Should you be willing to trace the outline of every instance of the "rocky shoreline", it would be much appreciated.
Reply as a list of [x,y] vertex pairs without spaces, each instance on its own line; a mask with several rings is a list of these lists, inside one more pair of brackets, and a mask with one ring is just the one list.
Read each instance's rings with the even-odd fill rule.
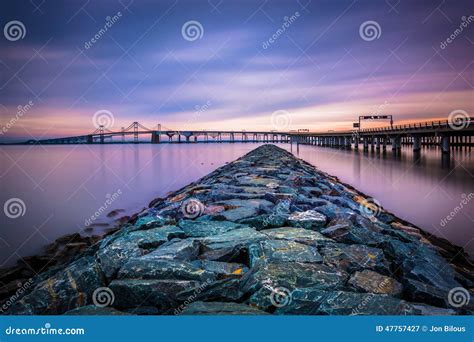
[[[474,310],[474,265],[465,252],[447,241],[433,236],[385,211],[376,201],[274,145],[264,145],[164,198],[152,201],[147,209],[133,216],[116,231],[102,238],[74,236],[57,240],[49,252],[57,257],[50,268],[34,277],[20,267],[0,272],[0,282],[13,284],[2,297],[10,296],[0,305],[0,313],[21,315],[38,314],[146,314],[150,315],[207,314],[398,315],[441,315],[472,314]],[[21,281],[30,285],[11,295],[16,282]],[[52,260],[33,257],[39,268]]]

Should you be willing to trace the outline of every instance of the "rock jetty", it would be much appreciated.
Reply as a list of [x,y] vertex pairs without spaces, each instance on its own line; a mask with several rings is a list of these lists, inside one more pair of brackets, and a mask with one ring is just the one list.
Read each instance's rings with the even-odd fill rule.
[[377,202],[274,145],[264,145],[162,199],[155,199],[147,209],[133,217],[118,230],[87,248],[68,262],[33,277],[31,286],[18,298],[3,306],[6,314],[135,315],[197,315],[206,314],[251,315],[279,314],[328,315],[438,315],[472,314],[474,309],[474,266],[462,249],[431,235],[385,211]]

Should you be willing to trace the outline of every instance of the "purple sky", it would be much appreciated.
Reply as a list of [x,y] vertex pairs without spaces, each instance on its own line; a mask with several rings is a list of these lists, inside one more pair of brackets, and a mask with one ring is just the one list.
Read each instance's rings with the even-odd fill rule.
[[[454,110],[473,111],[473,78],[474,22],[472,1],[341,1],[257,1],[143,1],[132,0],[88,1],[27,1],[3,2],[0,6],[2,28],[15,19],[23,24],[26,32],[23,38],[14,41],[5,32],[0,38],[0,142],[88,133],[94,131],[98,120],[105,120],[113,131],[136,120],[153,129],[158,123],[170,129],[271,129],[284,130],[306,128],[313,130],[350,129],[353,121],[361,114],[393,114],[395,123],[445,118]],[[198,37],[183,33],[183,26],[190,21],[197,21]],[[375,38],[360,30],[367,21],[375,30]],[[18,107],[33,103],[28,110],[18,112]],[[104,32],[108,16],[114,22]],[[449,43],[444,42],[451,36],[455,38]]]

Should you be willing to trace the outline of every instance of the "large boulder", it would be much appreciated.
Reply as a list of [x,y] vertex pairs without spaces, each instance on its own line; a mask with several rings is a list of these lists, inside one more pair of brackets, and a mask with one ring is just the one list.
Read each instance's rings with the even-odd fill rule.
[[256,242],[266,239],[268,237],[252,228],[243,228],[229,231],[225,233],[218,235],[207,237],[200,240],[202,245],[202,253],[200,257],[202,259],[221,261],[233,261],[248,253],[248,246]]
[[314,210],[308,210],[303,212],[294,212],[289,215],[287,220],[290,226],[308,229],[312,229],[314,230],[323,227],[326,223],[327,219],[326,216]]
[[185,220],[181,220],[179,223],[180,228],[184,231],[185,235],[189,237],[205,237],[214,235],[218,235],[226,232],[232,230],[239,228],[243,228],[246,226],[228,221],[203,221]]
[[122,267],[119,271],[117,277],[119,279],[125,279],[129,278],[134,279],[174,279],[185,280],[208,281],[214,280],[216,277],[215,273],[204,269],[200,267],[199,262],[197,263],[187,262],[189,261],[143,257],[141,258],[132,259],[126,263]]
[[379,294],[371,294],[350,292],[336,291],[327,295],[321,303],[313,313],[323,315],[413,315],[419,313],[410,303],[387,295]]
[[324,263],[336,268],[336,269],[350,273],[367,269],[374,270],[383,274],[390,274],[390,264],[385,257],[383,252],[381,249],[370,247],[363,245],[328,244],[326,244],[320,249],[320,253],[322,254]]
[[149,260],[150,259],[166,259],[185,260],[189,261],[197,259],[199,254],[200,246],[199,240],[192,238],[186,239],[174,239],[162,245],[154,251],[143,256],[143,259]]
[[233,303],[225,302],[193,302],[184,308],[182,312],[183,315],[265,315],[265,312],[244,304]]
[[326,237],[318,232],[302,228],[288,227],[283,227],[281,228],[267,229],[260,232],[266,235],[271,239],[292,241],[312,246],[317,246],[324,243],[334,241],[331,239]]
[[242,280],[242,290],[247,293],[253,293],[264,287],[269,287],[273,288],[282,287],[292,290],[298,288],[318,288],[322,290],[343,288],[346,280],[346,276],[338,270],[325,265],[294,262],[287,262],[269,263],[261,262],[256,265],[246,274]]
[[196,281],[180,280],[167,280],[145,279],[121,279],[119,280],[114,280],[110,283],[109,288],[113,292],[115,299],[112,306],[119,308],[133,308],[141,306],[154,306],[164,311],[174,308],[178,305],[177,296],[178,293],[190,288],[199,286],[200,283]]
[[369,270],[363,270],[352,275],[349,281],[349,284],[359,291],[372,293],[379,294],[386,294],[397,297],[400,296],[403,290],[403,286],[399,282],[392,278]]
[[288,240],[266,240],[249,246],[250,267],[254,265],[260,260],[263,260],[267,262],[298,262],[317,263],[322,261],[322,258],[315,247]]
[[88,256],[77,260],[71,264],[62,271],[36,285],[32,291],[14,304],[7,312],[7,314],[15,315],[30,314],[41,315],[39,314],[59,315],[75,308],[90,304],[92,303],[92,293],[97,289],[104,286],[101,275],[100,269],[93,257]]

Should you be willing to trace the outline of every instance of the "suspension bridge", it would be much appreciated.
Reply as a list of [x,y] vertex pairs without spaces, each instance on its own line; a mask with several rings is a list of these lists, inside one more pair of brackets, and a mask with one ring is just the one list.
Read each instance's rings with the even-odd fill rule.
[[199,130],[175,130],[164,128],[158,124],[156,129],[150,129],[138,122],[134,122],[127,127],[122,127],[120,131],[113,131],[103,126],[99,126],[96,130],[88,134],[76,136],[39,140],[30,140],[22,144],[100,144],[123,143],[180,143],[243,142],[294,143],[329,147],[341,149],[358,149],[361,144],[363,149],[386,150],[388,145],[395,151],[400,150],[402,145],[411,145],[415,152],[419,152],[423,146],[439,146],[443,153],[449,153],[452,147],[474,147],[474,119],[466,118],[460,123],[454,123],[447,121],[439,121],[421,122],[404,125],[382,127],[370,129],[363,129],[334,132],[311,132],[307,130],[289,131],[261,131]]

